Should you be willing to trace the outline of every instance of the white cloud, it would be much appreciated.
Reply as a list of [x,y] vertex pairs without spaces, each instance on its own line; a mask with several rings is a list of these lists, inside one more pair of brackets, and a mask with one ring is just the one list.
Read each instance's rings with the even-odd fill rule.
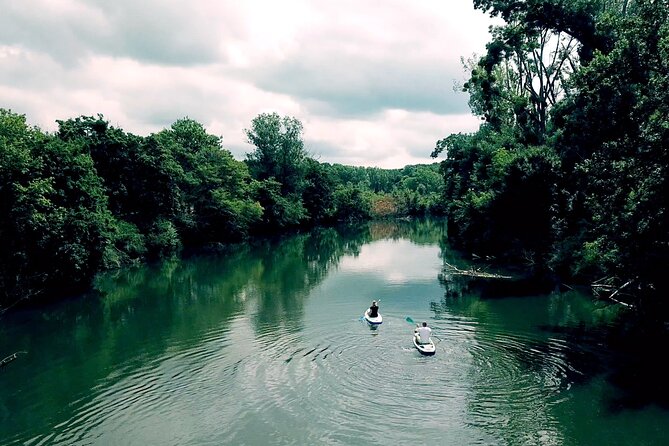
[[110,2],[99,0],[27,0],[6,2],[0,20],[0,106],[27,115],[28,121],[48,130],[56,129],[55,120],[102,113],[111,123],[133,133],[148,134],[168,126],[185,115],[202,122],[210,132],[223,136],[224,144],[239,158],[252,149],[245,141],[244,130],[258,113],[272,111],[299,118],[304,124],[306,145],[321,161],[387,167],[433,161],[428,157],[436,141],[452,132],[473,131],[479,123],[466,109],[466,95],[453,92],[453,82],[464,78],[459,57],[483,52],[489,19],[466,1],[424,0],[416,3],[403,0],[369,1],[252,1],[120,0]]
[[459,132],[476,130],[479,121],[469,114],[443,116],[431,113],[414,113],[401,110],[388,110],[376,116],[365,119],[337,119],[314,117],[305,122],[305,136],[306,144],[316,158],[324,161],[355,165],[370,165],[386,168],[395,168],[410,164],[416,164],[434,162],[429,156],[436,143],[435,135],[446,135]]

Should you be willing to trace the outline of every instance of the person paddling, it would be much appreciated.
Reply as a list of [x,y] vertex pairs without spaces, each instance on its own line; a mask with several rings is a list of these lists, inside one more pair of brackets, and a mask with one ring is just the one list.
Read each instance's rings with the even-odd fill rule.
[[378,312],[379,308],[376,300],[374,300],[371,305],[369,309],[369,317],[374,318],[378,317]]
[[430,338],[432,331],[427,325],[427,322],[423,321],[421,326],[419,325],[415,330],[415,334],[420,344],[427,344],[430,342]]

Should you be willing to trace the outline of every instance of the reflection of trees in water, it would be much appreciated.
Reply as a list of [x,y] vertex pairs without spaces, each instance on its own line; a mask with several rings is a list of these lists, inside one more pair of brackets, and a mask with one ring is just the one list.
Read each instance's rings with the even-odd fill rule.
[[259,270],[260,276],[249,282],[248,293],[257,299],[258,310],[253,320],[258,331],[263,333],[282,327],[289,331],[299,330],[303,314],[304,301],[312,289],[323,281],[332,267],[336,267],[343,256],[357,256],[364,244],[381,239],[408,239],[415,243],[422,244],[434,243],[435,239],[442,240],[445,233],[445,225],[443,221],[433,220],[413,220],[409,221],[398,220],[376,222],[354,225],[343,225],[336,228],[321,228],[308,233],[260,243],[251,255],[257,257],[261,266]]
[[361,246],[369,240],[369,231],[362,227],[344,227],[339,229],[328,228],[316,230],[308,234],[301,234],[259,244],[252,255],[258,259],[260,266],[258,275],[248,285],[248,293],[257,300],[258,310],[254,318],[254,322],[258,331],[263,333],[283,327],[290,332],[298,331],[301,327],[304,303],[313,288],[323,281],[331,267],[336,266],[343,255],[358,255]]
[[[224,258],[208,258],[167,262],[163,264],[117,271],[113,274],[100,276],[96,284],[99,292],[36,310],[15,313],[5,318],[4,330],[12,332],[12,343],[29,352],[17,365],[2,371],[7,382],[22,383],[21,373],[31,377],[29,388],[23,389],[21,398],[36,398],[40,395],[48,395],[48,400],[39,405],[32,405],[30,411],[20,410],[12,412],[13,426],[41,426],[47,419],[54,424],[74,416],[70,411],[73,395],[83,394],[92,399],[98,394],[92,390],[111,375],[120,379],[153,364],[156,359],[170,357],[178,352],[207,346],[205,341],[215,338],[228,325],[228,321],[243,310],[244,300],[240,292],[247,283],[247,274],[253,263],[247,263],[245,254],[241,252]],[[0,392],[0,407],[22,407],[18,396]]]
[[[468,400],[469,411],[486,430],[512,444],[561,443],[564,436],[563,419],[556,415],[557,407],[568,403],[558,402],[569,389],[588,380],[590,372],[599,373],[599,354],[594,347],[601,339],[601,331],[597,328],[602,316],[594,316],[592,302],[580,296],[553,295],[541,297],[506,299],[484,299],[468,290],[466,279],[449,282],[445,295],[440,301],[430,303],[436,319],[448,320],[453,334],[450,342],[465,342],[461,347],[468,351],[462,358],[470,361],[471,396]],[[555,327],[562,327],[567,330],[548,330]],[[539,429],[543,432],[543,440],[538,437]],[[583,326],[589,326],[590,330],[583,330]]]
[[[273,241],[258,242],[251,246],[232,248],[224,254],[202,256],[116,271],[99,277],[96,283],[97,293],[44,309],[40,314],[40,322],[29,330],[21,329],[11,330],[12,347],[30,352],[3,372],[5,378],[27,367],[33,370],[43,370],[46,364],[66,364],[49,370],[50,381],[35,380],[34,390],[50,396],[53,405],[35,409],[30,417],[45,419],[55,412],[54,407],[66,407],[74,394],[93,387],[111,371],[120,370],[131,373],[157,359],[191,349],[205,348],[208,341],[224,337],[235,319],[255,305],[257,310],[251,321],[256,334],[281,329],[297,330],[302,322],[305,300],[313,288],[319,285],[344,256],[357,256],[365,243],[384,238],[408,238],[416,243],[427,242],[443,231],[443,224],[426,221],[387,222],[322,229]],[[10,318],[5,317],[5,331],[9,333]],[[0,395],[0,404],[10,405]],[[60,385],[52,386],[55,379]],[[64,420],[70,415],[63,413]]]
[[257,247],[252,254],[258,260],[259,268],[256,275],[250,278],[247,288],[247,294],[251,300],[257,302],[258,311],[253,318],[256,329],[260,332],[265,332],[277,329],[283,325],[291,331],[296,331],[300,328],[303,312],[303,301],[312,287],[319,281],[314,265],[310,265],[304,261],[304,245],[306,236],[296,236],[278,241],[265,243]]
[[[662,324],[640,319],[620,306],[599,300],[577,292],[555,293],[539,296],[488,299],[482,296],[478,287],[473,286],[470,277],[441,277],[445,293],[440,301],[430,303],[436,319],[466,319],[478,349],[473,357],[484,355],[483,362],[496,365],[490,369],[479,370],[471,375],[479,378],[474,385],[474,389],[484,389],[471,400],[472,412],[490,412],[491,417],[509,408],[495,408],[490,403],[489,388],[495,377],[494,370],[505,367],[510,368],[526,381],[539,383],[541,391],[536,400],[527,402],[528,407],[537,406],[537,411],[546,409],[542,404],[556,401],[558,393],[571,390],[569,395],[577,395],[551,406],[550,412],[543,415],[563,424],[560,429],[567,432],[567,438],[578,438],[579,432],[572,432],[576,428],[567,421],[573,419],[573,413],[586,413],[582,406],[598,412],[603,408],[614,413],[632,409],[642,409],[654,405],[669,409],[669,388],[666,384],[669,368],[664,361],[658,361],[661,347],[669,342],[669,334]],[[444,250],[443,255],[449,263],[466,263],[453,252]],[[603,390],[596,384],[602,380],[612,386]],[[532,419],[527,418],[527,428],[531,428]],[[482,366],[474,361],[474,368]]]
[[387,239],[397,240],[402,239],[408,239],[413,243],[419,245],[433,245],[437,239],[442,247],[445,242],[446,230],[446,222],[442,219],[427,219],[403,219],[372,222],[368,224],[372,241]]
[[669,375],[669,366],[664,359],[665,349],[669,342],[669,335],[666,325],[658,321],[640,320],[632,316],[618,324],[607,336],[608,343],[615,351],[608,377],[609,382],[618,388],[618,394],[609,401],[609,408],[614,411],[643,408],[650,405],[656,405],[669,410],[669,387],[666,382]]
[[99,280],[97,286],[104,296],[103,305],[104,319],[113,334],[117,329],[121,336],[149,338],[166,345],[175,344],[187,348],[198,343],[203,333],[226,325],[229,320],[243,311],[244,305],[243,290],[252,271],[258,268],[257,262],[250,261],[244,248],[220,257],[204,257],[170,261],[154,266],[125,271]]

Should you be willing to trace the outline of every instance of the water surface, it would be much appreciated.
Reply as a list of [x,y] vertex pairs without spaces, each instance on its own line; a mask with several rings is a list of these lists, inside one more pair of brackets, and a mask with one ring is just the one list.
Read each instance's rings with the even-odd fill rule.
[[[620,309],[576,292],[535,296],[483,299],[472,286],[456,278],[440,276],[444,260],[464,266],[467,262],[445,244],[443,224],[429,222],[383,223],[346,230],[322,230],[230,252],[129,270],[102,277],[97,285],[102,295],[92,294],[44,309],[15,312],[0,319],[0,357],[21,349],[28,352],[0,371],[0,444],[119,445],[409,444],[560,445],[667,444],[669,415],[659,400],[614,384],[620,354],[611,351],[611,338]],[[409,318],[428,322],[439,339],[436,356],[423,358],[412,346]],[[379,299],[384,323],[374,331],[359,318],[372,299]]]

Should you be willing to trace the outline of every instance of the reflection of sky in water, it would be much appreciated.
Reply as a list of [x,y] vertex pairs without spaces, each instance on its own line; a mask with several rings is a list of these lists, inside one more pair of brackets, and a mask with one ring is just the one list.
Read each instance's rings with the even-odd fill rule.
[[[383,240],[364,245],[358,256],[347,256],[342,259],[338,267],[340,271],[347,272],[375,273],[382,276],[383,280],[393,284],[399,284],[406,283],[410,278],[412,281],[421,280],[435,281],[435,271],[441,267],[440,250],[439,246],[420,246],[405,240]],[[425,267],[430,264],[434,264],[434,268]]]

